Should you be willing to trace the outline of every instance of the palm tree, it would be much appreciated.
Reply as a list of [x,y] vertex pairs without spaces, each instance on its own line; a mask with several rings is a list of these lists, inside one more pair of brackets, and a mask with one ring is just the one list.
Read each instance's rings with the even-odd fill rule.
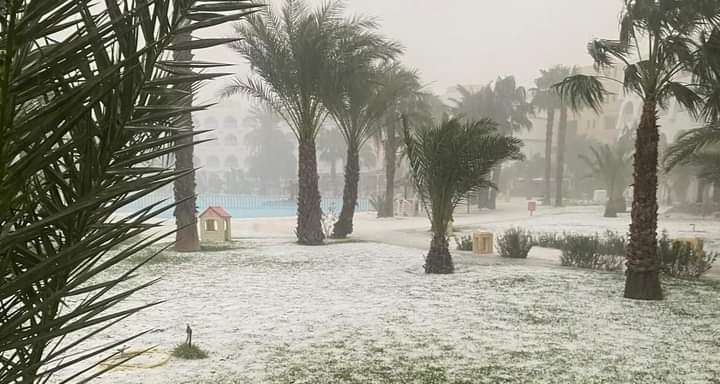
[[719,151],[720,137],[720,123],[711,123],[706,126],[689,130],[680,134],[674,143],[668,147],[664,157],[665,169],[666,173],[679,174],[681,169],[686,173],[691,171],[697,178],[698,185],[696,203],[702,203],[704,199],[704,193],[707,185],[712,184],[715,200],[720,196],[718,192],[720,184],[720,161]]
[[[527,99],[527,93],[524,87],[518,87],[513,76],[500,77],[492,84],[485,86],[475,92],[461,86],[457,88],[461,95],[460,100],[453,100],[453,112],[455,116],[461,116],[471,121],[477,121],[485,118],[489,118],[497,123],[499,132],[504,135],[510,136],[523,129],[529,129],[533,126],[528,116],[532,113],[532,106]],[[497,192],[496,188],[488,188],[487,208],[495,209],[496,205]],[[493,171],[492,180],[497,186],[501,176],[502,165],[500,162]],[[485,200],[482,196],[481,203]]]
[[411,132],[406,121],[404,127],[404,138],[407,156],[415,183],[429,216],[433,236],[425,265],[425,273],[447,274],[453,272],[454,268],[448,245],[447,226],[457,205],[462,202],[469,192],[486,188],[494,184],[489,180],[493,167],[506,160],[523,158],[520,152],[521,141],[516,138],[499,134],[494,123],[487,118],[478,122],[461,122],[458,118],[442,121],[439,125],[421,127]]
[[346,19],[342,17],[343,5],[338,1],[328,2],[314,11],[309,10],[302,0],[287,0],[278,15],[268,6],[261,14],[250,16],[249,23],[237,25],[235,30],[240,40],[232,43],[231,47],[249,62],[254,74],[246,79],[237,78],[222,91],[225,98],[242,92],[267,103],[285,120],[298,141],[298,211],[296,235],[300,244],[311,245],[323,244],[324,238],[321,219],[321,199],[318,187],[316,137],[328,113],[323,103],[324,83],[330,74],[335,73],[337,63],[353,53],[341,51],[352,48],[340,43],[342,38],[347,37],[347,30],[364,30],[365,18]]
[[328,75],[324,102],[346,142],[345,171],[342,209],[338,221],[334,224],[332,237],[337,238],[344,238],[353,232],[353,219],[357,200],[360,171],[359,156],[362,147],[377,129],[386,110],[391,107],[395,97],[402,89],[395,89],[392,83],[385,85],[381,83],[385,72],[393,69],[381,66],[380,61],[386,62],[402,52],[398,45],[368,31],[369,27],[377,27],[371,20],[362,22],[363,28],[347,29],[341,43],[350,47],[341,49],[350,53],[344,60],[337,60],[336,71]]
[[398,164],[398,152],[402,144],[402,138],[401,133],[402,129],[400,116],[404,115],[415,123],[420,123],[428,118],[431,96],[422,92],[422,86],[419,81],[419,77],[417,72],[395,64],[383,72],[383,78],[381,82],[383,86],[394,90],[395,99],[394,105],[384,111],[379,129],[375,130],[375,136],[382,147],[386,180],[382,208],[377,217],[394,217],[394,208],[396,171]]
[[[566,146],[567,142],[568,112],[568,108],[562,99],[560,99],[559,108],[559,123],[557,139],[556,171],[555,190],[555,206],[559,207],[563,205],[563,192],[565,169],[566,164],[565,157],[567,150]],[[553,74],[553,77],[556,83],[571,75],[576,70],[561,66],[557,66]],[[558,92],[551,91],[556,94]]]
[[617,217],[617,212],[625,212],[625,201],[623,195],[624,190],[629,184],[632,175],[631,171],[632,143],[632,139],[630,135],[624,135],[616,143],[611,146],[606,144],[599,147],[590,147],[591,156],[579,155],[591,170],[590,176],[598,178],[603,182],[608,193],[608,199],[605,210],[604,217]]
[[560,108],[560,99],[558,95],[552,91],[551,86],[562,80],[563,78],[556,79],[551,77],[553,69],[549,70],[541,70],[541,77],[535,79],[536,88],[531,90],[533,94],[532,105],[537,111],[546,111],[546,127],[544,180],[545,184],[544,193],[544,203],[549,204],[551,200],[552,188],[551,177],[552,179],[552,145],[554,134],[553,132],[554,128],[555,114],[556,110]]
[[[707,115],[717,108],[706,102],[697,84],[705,83],[715,60],[710,56],[718,54],[710,41],[717,38],[717,22],[720,15],[720,5],[713,2],[693,1],[625,0],[620,26],[619,40],[594,40],[587,46],[598,70],[619,65],[624,67],[624,91],[635,93],[644,101],[643,110],[635,141],[632,222],[630,228],[630,239],[627,251],[627,274],[624,295],[627,299],[662,300],[657,253],[657,227],[658,149],[659,137],[657,113],[659,107],[665,107],[672,99],[680,103],[695,116]],[[599,111],[607,93],[602,80],[614,81],[607,77],[578,74],[569,77],[557,86],[558,91],[574,110],[586,105]],[[687,73],[695,79],[688,79]]]
[[[228,42],[224,40],[177,41],[177,34],[240,19],[255,6],[248,2],[216,3],[216,13],[207,15],[202,2],[161,0],[144,3],[127,2],[123,8],[111,0],[100,6],[73,0],[20,0],[4,3],[0,18],[0,49],[3,54],[0,72],[0,130],[3,140],[0,156],[0,339],[0,383],[31,383],[52,381],[52,376],[69,367],[72,371],[62,382],[85,382],[107,370],[94,371],[97,354],[108,354],[138,335],[89,350],[82,345],[91,337],[154,303],[128,305],[118,310],[115,305],[153,282],[135,285],[130,280],[146,261],[124,268],[121,263],[168,234],[152,235],[153,221],[161,212],[174,208],[174,203],[153,205],[121,217],[118,210],[187,174],[158,161],[193,143],[194,134],[182,116],[205,106],[187,107],[186,85],[218,75],[185,72],[203,63],[173,60],[168,51],[198,49]],[[187,23],[201,15],[203,22]]]
[[[192,143],[193,137],[178,138],[178,144],[183,146],[175,155],[175,169],[186,174],[175,181],[173,187],[176,204],[174,212],[177,229],[176,233],[175,250],[179,252],[196,252],[200,250],[200,245],[197,221],[195,172],[193,163],[194,151],[194,145],[187,145]],[[180,116],[181,125],[193,130],[192,110],[193,96],[185,98],[183,105],[188,111]],[[193,62],[193,55],[191,49],[173,51],[173,59],[178,62]],[[189,44],[192,40],[190,29],[175,35],[175,44],[182,45]],[[177,88],[189,95],[193,95],[193,83],[185,83]],[[193,68],[177,68],[178,73],[191,74]],[[190,25],[190,20],[185,20],[183,27]]]

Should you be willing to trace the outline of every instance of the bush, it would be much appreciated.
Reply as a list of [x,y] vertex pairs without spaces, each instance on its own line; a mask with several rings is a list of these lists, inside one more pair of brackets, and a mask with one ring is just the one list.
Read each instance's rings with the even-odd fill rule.
[[624,237],[608,232],[609,238],[605,239],[601,239],[598,235],[575,235],[573,234],[565,235],[562,248],[561,263],[564,266],[568,266],[609,271],[616,271],[622,269],[624,258],[624,245],[621,250],[618,248],[619,244],[624,244]]
[[658,257],[660,260],[660,267],[662,272],[667,275],[678,278],[691,279],[697,279],[710,269],[717,258],[718,254],[714,252],[705,252],[701,250],[697,250],[685,243],[671,240],[665,231],[658,241]]
[[471,235],[463,235],[465,236],[455,237],[455,241],[457,246],[457,250],[464,251],[472,251],[473,249],[473,240]]
[[625,236],[619,234],[608,230],[605,234],[604,238],[601,239],[600,252],[605,255],[624,256],[626,252],[627,241]]
[[531,233],[519,228],[513,228],[508,230],[502,235],[498,237],[497,242],[499,253],[501,257],[514,258],[526,258],[533,245],[533,241]]
[[176,346],[172,353],[172,356],[175,357],[188,360],[195,360],[207,358],[208,354],[206,352],[196,345],[190,345],[187,343],[183,343]]
[[564,245],[564,234],[561,235],[556,233],[544,233],[539,235],[535,238],[533,238],[533,245],[536,246],[546,248],[562,249]]

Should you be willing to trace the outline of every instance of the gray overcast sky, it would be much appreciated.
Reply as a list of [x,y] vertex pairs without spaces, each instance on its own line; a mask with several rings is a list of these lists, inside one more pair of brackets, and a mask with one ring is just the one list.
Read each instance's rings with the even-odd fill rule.
[[[583,65],[591,64],[585,48],[588,41],[595,37],[616,38],[618,33],[618,19],[622,3],[620,0],[358,0],[347,0],[347,14],[361,14],[375,16],[380,20],[382,33],[406,46],[404,63],[419,70],[423,79],[434,91],[442,94],[449,87],[459,84],[484,84],[501,75],[515,75],[521,84],[531,86],[540,68],[546,68],[556,64]],[[225,47],[197,53],[198,58],[241,64],[244,60]],[[207,86],[201,94],[201,99],[210,99],[227,80],[221,79]],[[203,36],[229,36],[232,32],[230,25],[204,32]],[[247,65],[238,65],[233,71],[248,73]],[[307,0],[312,5],[322,4],[322,0]],[[270,0],[274,6],[280,5],[283,0]]]

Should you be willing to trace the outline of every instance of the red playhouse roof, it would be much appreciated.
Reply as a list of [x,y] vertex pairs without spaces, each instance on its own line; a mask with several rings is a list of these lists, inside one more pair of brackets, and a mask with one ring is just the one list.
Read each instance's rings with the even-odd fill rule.
[[224,218],[230,218],[232,217],[224,208],[220,207],[213,207],[211,206],[206,209],[201,215],[200,213],[200,217],[202,217],[208,214],[212,213],[217,216]]

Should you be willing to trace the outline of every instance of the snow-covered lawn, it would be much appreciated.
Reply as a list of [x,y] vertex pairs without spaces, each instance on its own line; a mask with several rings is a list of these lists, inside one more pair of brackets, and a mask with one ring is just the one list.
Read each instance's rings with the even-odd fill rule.
[[145,268],[140,280],[162,277],[162,281],[127,301],[126,306],[157,300],[168,300],[164,305],[146,310],[113,329],[106,338],[93,340],[97,345],[150,328],[155,329],[130,347],[157,345],[166,352],[185,339],[185,326],[189,323],[194,331],[194,341],[211,354],[207,360],[185,361],[173,359],[159,368],[119,370],[105,375],[98,383],[528,383],[697,383],[720,382],[720,289],[719,283],[664,280],[667,300],[651,303],[623,300],[623,275],[532,264],[532,260],[507,262],[498,258],[481,258],[455,251],[457,274],[446,276],[429,276],[422,273],[423,250],[371,243],[346,243],[317,247],[300,247],[282,239],[246,240],[238,250],[179,256],[170,254]]

